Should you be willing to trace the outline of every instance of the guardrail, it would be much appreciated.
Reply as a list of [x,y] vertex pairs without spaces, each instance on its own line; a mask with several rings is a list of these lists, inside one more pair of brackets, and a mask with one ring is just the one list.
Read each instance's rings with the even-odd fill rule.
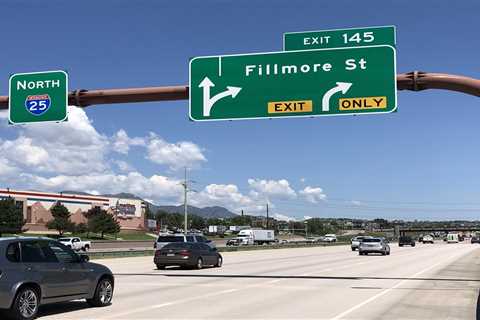
[[[270,245],[258,245],[240,246],[218,247],[218,252],[225,252],[248,251],[260,250],[283,249],[295,248],[318,247],[334,246],[339,245],[345,245],[350,243],[348,242],[320,243],[297,242],[297,243],[280,244]],[[155,250],[137,250],[133,249],[133,250],[100,251],[92,252],[87,252],[88,256],[92,259],[119,258],[124,257],[147,256],[153,256]]]

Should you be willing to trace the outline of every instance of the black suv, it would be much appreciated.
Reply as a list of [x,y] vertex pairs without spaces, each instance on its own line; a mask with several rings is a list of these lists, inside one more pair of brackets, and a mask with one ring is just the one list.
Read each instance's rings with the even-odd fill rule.
[[409,245],[413,247],[415,246],[415,240],[410,236],[400,236],[399,239],[399,246],[402,247],[405,245]]

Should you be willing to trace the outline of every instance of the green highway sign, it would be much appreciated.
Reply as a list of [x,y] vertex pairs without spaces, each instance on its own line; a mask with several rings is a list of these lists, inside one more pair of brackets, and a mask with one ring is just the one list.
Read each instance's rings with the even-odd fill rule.
[[396,90],[396,57],[395,48],[387,45],[380,46],[311,50],[204,57],[198,57],[190,60],[190,119],[197,121],[289,117],[305,117],[335,115],[384,113],[395,111],[397,105]]
[[395,48],[395,26],[384,26],[380,27],[357,28],[347,29],[339,29],[318,31],[294,32],[284,33],[284,51],[301,50],[321,49],[332,48],[355,47],[361,46],[384,45],[389,45]]
[[67,120],[68,88],[68,75],[63,71],[49,71],[45,72],[19,73],[12,75],[9,80],[9,120],[11,124],[21,124],[37,122],[49,122],[53,121],[58,122]]

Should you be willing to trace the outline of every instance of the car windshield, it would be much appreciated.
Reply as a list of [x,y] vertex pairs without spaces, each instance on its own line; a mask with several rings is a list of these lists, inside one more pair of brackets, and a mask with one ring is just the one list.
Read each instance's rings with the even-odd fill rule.
[[371,243],[376,242],[380,242],[383,240],[374,238],[372,239],[364,239],[363,238],[362,243]]
[[67,242],[71,241],[72,238],[59,238],[58,241],[63,242]]
[[170,243],[164,246],[163,249],[191,249],[192,247],[192,243],[184,242],[182,243]]
[[184,241],[184,237],[182,236],[159,236],[157,240],[157,242],[182,242]]

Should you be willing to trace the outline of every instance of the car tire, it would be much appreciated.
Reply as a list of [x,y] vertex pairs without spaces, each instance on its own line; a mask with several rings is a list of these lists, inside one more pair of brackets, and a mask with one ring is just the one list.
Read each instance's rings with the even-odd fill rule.
[[[16,295],[12,306],[8,315],[15,320],[32,320],[36,318],[38,311],[39,304],[40,300],[37,290],[29,286],[25,286],[18,291]],[[28,304],[29,308],[25,308]]]
[[105,277],[100,279],[97,285],[94,295],[92,299],[88,299],[86,300],[89,305],[93,307],[103,307],[108,305],[111,303],[113,296],[113,289],[114,289],[112,280]]
[[90,247],[87,245],[85,246],[84,246],[82,250],[85,252],[89,251]]
[[202,258],[198,258],[195,266],[196,269],[202,269],[203,267],[203,262]]
[[351,251],[355,251],[355,248],[351,248]]
[[157,269],[159,270],[163,270],[167,267],[165,265],[157,264],[156,265]]
[[215,267],[222,267],[223,263],[223,258],[219,256],[217,259],[217,264],[216,262]]
[[399,247],[403,247],[403,244],[399,244]]
[[387,255],[390,255],[390,251],[387,251]]

